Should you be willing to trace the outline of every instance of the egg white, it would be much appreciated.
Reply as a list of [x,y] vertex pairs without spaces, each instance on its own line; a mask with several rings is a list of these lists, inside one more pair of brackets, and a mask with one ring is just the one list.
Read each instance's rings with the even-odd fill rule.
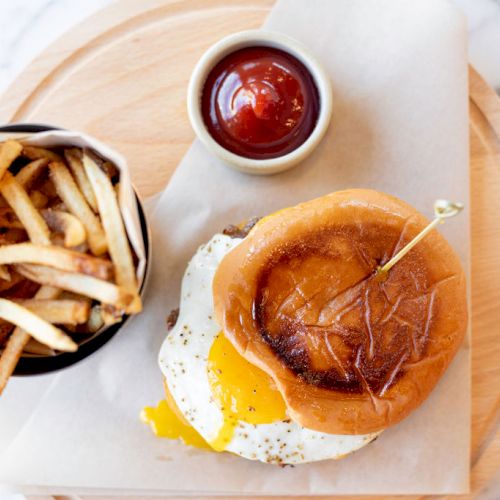
[[[211,393],[207,372],[208,355],[213,342],[221,329],[215,319],[212,292],[212,281],[217,268],[224,256],[241,241],[218,233],[209,242],[199,248],[187,267],[182,283],[179,319],[163,343],[159,355],[159,363],[169,390],[186,419],[207,442],[213,441],[218,435],[224,421],[224,417]],[[307,429],[294,422],[288,420],[255,425],[240,421],[226,450],[245,458],[270,463],[298,464],[314,461],[339,458],[360,448],[374,439],[379,433],[363,435],[333,435]]]

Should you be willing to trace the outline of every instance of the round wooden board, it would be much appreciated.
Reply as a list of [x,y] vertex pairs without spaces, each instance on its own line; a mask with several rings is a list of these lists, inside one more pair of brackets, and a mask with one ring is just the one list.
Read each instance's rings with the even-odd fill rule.
[[[0,122],[41,122],[84,131],[95,136],[123,153],[129,160],[135,185],[144,198],[163,189],[193,138],[185,107],[186,84],[195,62],[209,45],[230,32],[259,27],[272,6],[274,0],[141,0],[121,0],[80,24],[51,46],[28,67],[0,99]],[[471,67],[470,74],[470,111],[472,226],[472,298],[473,348],[472,403],[473,415],[471,463],[472,471],[471,489],[474,496],[486,488],[500,467],[499,399],[500,375],[500,340],[498,334],[500,319],[500,164],[500,101],[494,92]]]

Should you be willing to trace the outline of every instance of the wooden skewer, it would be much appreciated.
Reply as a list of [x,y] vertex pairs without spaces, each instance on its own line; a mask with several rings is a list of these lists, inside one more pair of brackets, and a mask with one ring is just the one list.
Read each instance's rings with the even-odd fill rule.
[[465,206],[459,202],[452,202],[448,200],[437,200],[434,205],[435,219],[430,223],[392,258],[385,264],[377,269],[377,273],[382,275],[386,273],[400,260],[421,240],[440,223],[444,223],[445,219],[453,217],[460,213]]

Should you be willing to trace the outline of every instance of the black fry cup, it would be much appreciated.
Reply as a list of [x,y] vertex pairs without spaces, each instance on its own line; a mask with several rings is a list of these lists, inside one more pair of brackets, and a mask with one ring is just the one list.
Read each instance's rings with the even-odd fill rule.
[[[53,355],[23,354],[18,363],[14,372],[16,376],[38,375],[55,371],[68,367],[88,357],[107,343],[132,317],[125,315],[118,323],[108,326],[104,326],[94,333],[83,337],[78,343],[78,350],[74,352],[58,352]],[[144,207],[134,187],[134,192],[137,202],[139,221],[144,245],[146,260],[144,274],[138,288],[142,299],[145,290],[151,261],[151,237],[146,218]],[[42,124],[19,123],[0,127],[0,133],[34,133],[52,130],[63,130],[58,127]]]

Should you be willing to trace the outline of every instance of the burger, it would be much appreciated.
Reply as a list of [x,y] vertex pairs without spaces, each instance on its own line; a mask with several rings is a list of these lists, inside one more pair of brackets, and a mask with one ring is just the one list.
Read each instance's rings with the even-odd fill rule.
[[182,283],[180,312],[158,355],[168,398],[156,408],[145,409],[144,416],[160,435],[183,439],[187,443],[217,451],[227,451],[248,459],[277,464],[293,464],[340,458],[372,442],[382,431],[404,419],[426,399],[449,365],[464,338],[467,325],[466,283],[464,273],[457,255],[439,232],[433,230],[385,274],[378,270],[430,223],[413,207],[394,197],[374,190],[354,189],[337,192],[276,212],[246,226],[232,227],[200,247],[187,267]]

